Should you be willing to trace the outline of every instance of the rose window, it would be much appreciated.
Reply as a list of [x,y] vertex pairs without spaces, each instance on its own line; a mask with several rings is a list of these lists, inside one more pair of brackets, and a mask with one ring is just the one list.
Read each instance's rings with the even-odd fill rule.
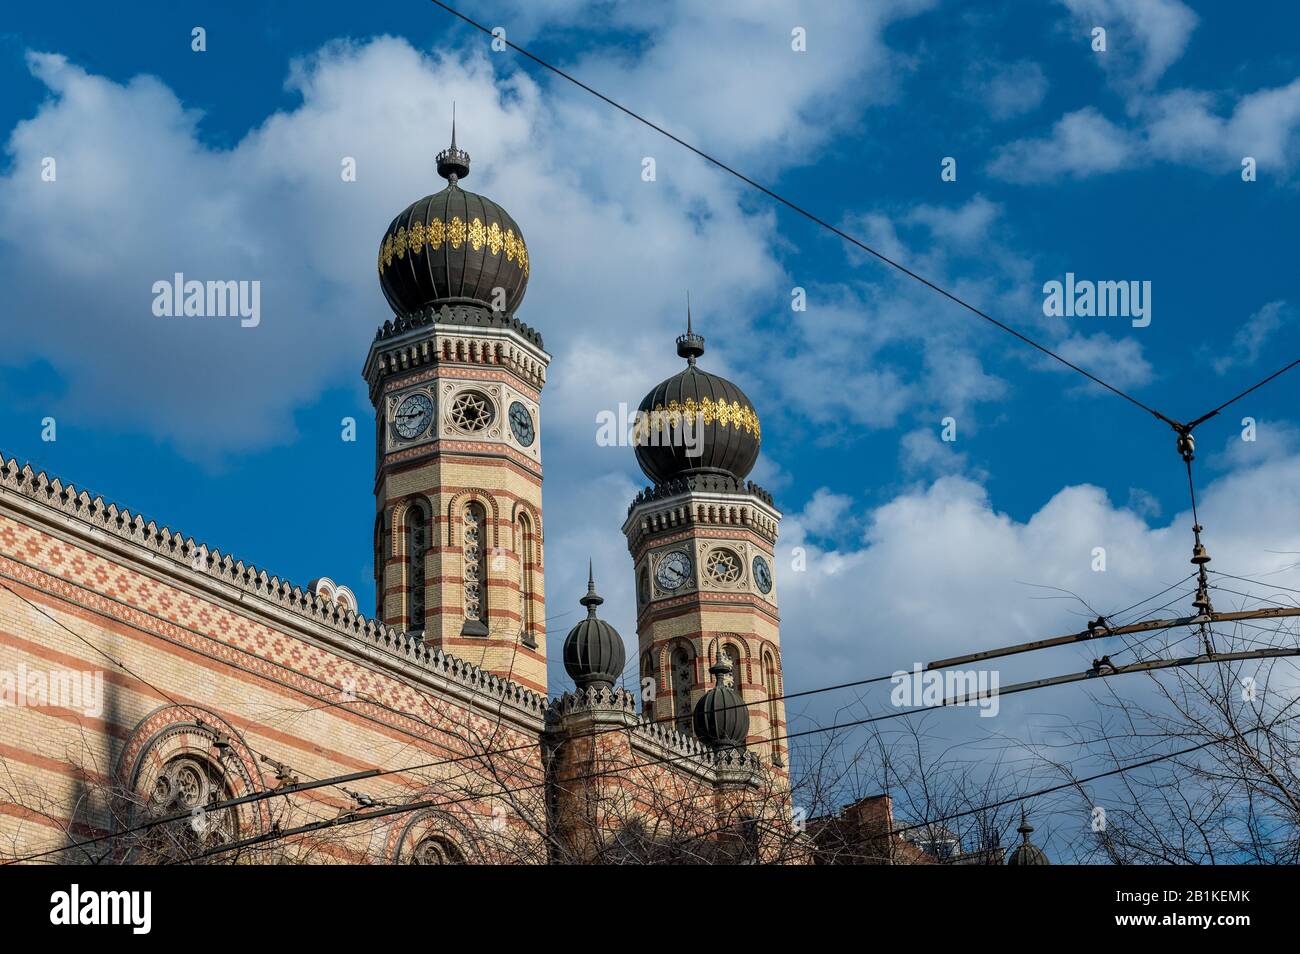
[[478,432],[488,427],[494,419],[495,411],[491,400],[485,395],[476,391],[465,391],[455,397],[450,412],[452,423],[461,430],[468,432]]
[[434,837],[426,837],[417,843],[410,855],[409,863],[415,865],[442,865],[461,864],[462,860],[455,848],[441,839]]
[[710,552],[705,563],[705,570],[710,580],[718,584],[733,584],[740,579],[742,572],[740,559],[735,553],[729,550],[720,548]]
[[208,807],[231,797],[219,770],[204,761],[189,757],[178,757],[167,763],[157,777],[144,807],[145,818],[152,819],[187,813],[189,817],[149,828],[143,839],[141,861],[165,863],[191,860],[208,849],[233,840],[238,836],[238,819],[233,808],[212,810]]

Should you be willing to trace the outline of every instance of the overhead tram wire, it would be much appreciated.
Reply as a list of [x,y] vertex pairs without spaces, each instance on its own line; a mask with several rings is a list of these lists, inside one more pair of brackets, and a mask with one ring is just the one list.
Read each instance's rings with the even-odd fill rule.
[[[336,784],[356,800],[356,794],[345,788],[341,783],[381,777],[533,749],[532,743],[502,749],[490,750],[391,769],[372,769],[324,779],[314,779],[310,782],[282,785],[275,789],[227,800],[210,807],[214,810],[301,792]],[[926,672],[949,668],[967,662],[992,658],[1114,635],[1121,635],[1191,625],[1198,621],[1196,617],[1162,620],[1153,620],[1097,631],[1096,624],[1105,622],[1105,618],[1100,616],[1090,629],[1082,632],[928,663],[925,668]],[[893,673],[857,680],[770,697],[771,701],[785,701],[843,689],[861,687],[894,678]],[[1213,621],[1230,621],[1269,618],[1281,616],[1300,616],[1300,607],[1272,607],[1262,610],[1216,614]],[[125,835],[189,816],[179,815],[158,819],[152,822],[80,843],[86,845]],[[862,721],[853,722],[786,735],[786,739],[861,725]],[[57,620],[53,621],[134,677],[133,672]],[[1118,612],[1116,616],[1159,596],[1186,581],[1186,578],[1157,594]],[[647,720],[638,724],[645,725],[676,721],[675,714],[656,719]],[[904,710],[871,720],[876,721],[922,710]],[[29,860],[77,846],[70,845],[50,852],[46,852],[20,860]],[[183,708],[189,708],[155,687],[157,692]],[[263,760],[277,766],[281,764],[263,755]],[[624,731],[623,726],[601,731]],[[935,708],[952,705],[951,700]],[[740,703],[736,706],[750,707],[750,703]],[[1011,686],[1001,692],[1014,691]],[[1119,671],[1130,671],[1128,666]],[[21,599],[21,594],[13,593]]]
[[[215,803],[209,810],[218,810],[338,784],[384,777],[530,750],[536,746],[529,744],[479,752],[389,769],[375,768],[345,775],[292,784]],[[1196,617],[1146,621],[1099,632],[1091,630],[927,663],[924,672],[937,671],[965,663],[1021,653],[1098,638],[1191,625],[1197,621]],[[951,699],[936,706],[903,710],[882,716],[787,734],[778,738],[785,740],[828,732],[954,705]],[[157,819],[128,829],[15,860],[31,860],[74,848],[86,846],[189,817],[187,812]],[[785,701],[844,689],[861,687],[894,678],[894,672],[873,677],[770,697],[771,701]],[[1216,614],[1213,621],[1230,621],[1300,615],[1300,607],[1271,607],[1267,609]],[[1020,684],[1000,690],[1001,695],[1049,684],[1079,680],[1084,674],[1077,674],[1073,677],[1055,677],[1049,682],[1038,681],[1033,684]],[[640,722],[642,726],[675,721],[675,715]],[[591,735],[624,731],[624,726],[597,731]],[[1105,675],[1116,675],[1133,670],[1129,665]],[[735,706],[748,708],[752,703],[744,702]]]
[[[1130,394],[1074,363],[1011,326],[1003,322],[847,232],[688,142],[505,37],[498,38],[516,52],[644,125],[803,217],[935,292],[1068,368],[1085,377],[1177,430],[1179,423]],[[491,29],[440,0],[430,0],[434,4],[487,36],[493,36]]]
[[[333,827],[339,827],[429,808],[444,808],[463,803],[539,789],[551,783],[544,781],[535,784],[450,799],[430,799],[398,806],[392,806],[372,812],[355,812],[332,819],[319,821],[295,828],[265,833],[203,851],[190,860],[198,860]],[[1179,668],[1238,659],[1269,658],[1300,655],[1300,649],[1272,649],[1139,663],[1103,672],[1089,671],[1018,684],[998,690],[998,696],[1088,679],[1103,679],[1135,672],[1166,668]],[[768,741],[787,740],[845,729],[976,701],[982,694],[946,700],[939,704],[903,710],[874,717],[770,737]],[[689,754],[647,761],[606,771],[577,775],[567,781],[588,780],[614,774],[622,774],[694,757]],[[1223,740],[1213,740],[1202,745],[1154,759],[1159,761],[1210,746]],[[1149,760],[1101,774],[1099,778],[1151,764]],[[1023,800],[1043,793],[1020,797],[1012,801]]]
[[[1136,672],[1182,667],[1240,659],[1300,656],[1300,649],[1268,649],[1236,653],[1149,661],[1100,671],[1092,670],[1015,684],[998,690],[997,696],[1007,695],[1096,678],[1104,679]],[[284,797],[324,786],[376,778],[506,752],[501,750],[387,770],[374,769],[338,777],[291,785],[222,801],[208,806],[210,812],[277,797]],[[444,807],[465,802],[535,790],[549,783],[542,782],[449,800],[428,800],[396,806],[369,813],[348,812],[336,819],[325,820],[271,834],[278,838],[430,807]],[[788,741],[958,706],[974,704],[989,693],[977,693],[944,700],[936,704],[907,709],[852,721],[770,736],[765,741]],[[4,862],[30,861],[189,818],[188,812],[156,819],[132,828]],[[569,781],[585,780],[667,764],[695,757],[695,752],[665,758],[653,759],[608,771],[578,775]],[[267,834],[216,848],[196,857],[201,858],[272,840]],[[877,677],[791,695],[808,695],[892,677]],[[600,732],[623,731],[623,726]],[[1249,616],[1253,614],[1223,614],[1227,616]]]
[[1232,404],[1299,365],[1300,359],[1296,359],[1208,412],[1195,419],[1186,426],[1189,431],[1204,422],[1216,416],[1222,411]]
[[[522,55],[563,78],[673,141],[712,164],[756,189],[802,216],[833,233],[905,275],[922,284],[1021,341],[1094,382],[1174,428],[1181,434],[1188,434],[1192,428],[1216,415],[1226,407],[1274,379],[1300,363],[1300,358],[1230,399],[1188,425],[1182,425],[1127,393],[1064,358],[1010,326],[1000,321],[971,304],[854,237],[738,171],[615,101],[509,40],[504,41]],[[459,758],[400,769],[382,771],[376,770],[339,777],[335,780],[320,780],[282,788],[274,791],[247,796],[237,802],[250,801],[287,793],[328,785],[337,784],[337,780],[353,780],[376,777],[403,771],[411,771],[424,767],[458,761],[479,756],[466,756]],[[189,708],[133,672],[120,662],[91,644],[73,631],[7,586],[0,582],[3,587],[17,597],[27,603],[132,676],[147,685],[179,707]],[[777,698],[789,698],[881,681],[892,676],[881,676],[817,690],[810,690]],[[431,0],[438,6],[487,35],[491,35],[491,30],[439,0]],[[991,658],[998,655],[1008,655],[1015,651],[1028,652],[1029,648],[1017,649],[1012,648],[964,658]],[[787,735],[785,739],[852,726],[854,722],[842,726],[834,726]],[[1109,631],[1082,636],[1057,638],[1064,641],[1077,641],[1083,638],[1095,638],[1114,633]],[[1022,684],[1025,689],[1040,684],[1052,684],[1072,677],[1056,677],[1056,679],[1032,684]],[[1242,614],[1220,614],[1221,619],[1244,618]],[[1132,671],[1134,667],[1126,667],[1121,670],[1103,675],[1111,675]],[[1051,641],[1041,641],[1037,645],[1024,644],[1033,648],[1041,648]],[[1167,621],[1167,625],[1187,625],[1182,621]],[[940,663],[931,663],[926,669],[940,668]],[[1024,691],[1018,686],[1000,691]],[[1192,664],[1194,660],[1170,664],[1187,665]],[[162,824],[170,819],[161,819],[151,824]],[[1284,611],[1270,615],[1294,615]],[[1273,654],[1294,654],[1289,651],[1279,651]],[[1126,631],[1139,631],[1131,627],[1125,627]],[[901,713],[896,713],[882,718],[895,717]],[[926,710],[905,710],[909,713]],[[66,850],[76,845],[58,849]],[[1163,628],[1148,625],[1147,628]],[[120,833],[108,837],[120,837]]]
[[494,36],[491,29],[441,0],[430,0],[433,4],[485,35],[504,43],[519,54],[691,152],[702,159],[915,281],[927,287],[973,314],[1132,404],[1174,429],[1181,436],[1190,435],[1193,429],[1218,414],[1229,406],[1300,364],[1297,359],[1187,424],[1183,424],[1069,360],[1045,346],[845,231],[727,164],[507,38]]

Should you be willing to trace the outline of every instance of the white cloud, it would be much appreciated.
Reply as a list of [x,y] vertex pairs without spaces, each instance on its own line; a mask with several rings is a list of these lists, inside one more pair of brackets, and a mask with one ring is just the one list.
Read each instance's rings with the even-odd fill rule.
[[851,511],[854,501],[850,495],[835,493],[824,487],[817,489],[805,505],[800,516],[800,527],[805,539],[809,537],[838,539],[846,535],[854,523]]
[[1091,28],[1102,27],[1107,30],[1107,51],[1093,54],[1090,46],[1081,44],[1081,49],[1086,50],[1121,84],[1152,85],[1182,56],[1198,21],[1197,14],[1178,0],[1060,0],[1073,14],[1075,25],[1083,31],[1083,37],[1090,39]]
[[1039,64],[1027,59],[1014,62],[976,64],[970,71],[967,82],[967,92],[970,97],[983,103],[992,119],[1001,121],[1017,117],[1032,111],[1042,103],[1049,86],[1045,73]]
[[1159,162],[1177,163],[1215,173],[1239,171],[1244,156],[1256,159],[1261,176],[1273,172],[1275,179],[1288,180],[1295,171],[1300,136],[1300,80],[1239,95],[1179,87],[1163,93],[1153,90],[1168,68],[1181,57],[1198,20],[1194,13],[1177,0],[1060,0],[1072,11],[1074,26],[1085,31],[1096,25],[1107,27],[1108,51],[1090,54],[1104,67],[1124,101],[1126,119],[1118,124],[1090,106],[1063,115],[1048,135],[1020,139],[1004,146],[989,165],[990,173],[1008,181],[1034,183],[1093,176],[1144,167]]
[[[32,70],[53,93],[33,118],[16,126],[8,142],[13,171],[0,180],[0,263],[12,311],[31,318],[15,324],[3,361],[46,358],[67,378],[68,393],[59,412],[87,421],[109,420],[174,442],[194,457],[208,457],[290,439],[293,411],[339,380],[355,382],[374,328],[388,316],[374,276],[375,249],[389,218],[414,199],[443,185],[432,173],[432,156],[446,144],[451,99],[460,102],[461,140],[475,158],[470,185],[500,200],[525,227],[536,268],[521,317],[543,330],[559,361],[594,313],[622,317],[633,300],[643,337],[622,340],[623,351],[652,354],[631,380],[608,381],[590,397],[600,407],[668,365],[685,286],[711,305],[712,331],[729,326],[750,296],[781,275],[770,254],[771,215],[740,212],[736,187],[696,164],[646,184],[625,138],[597,136],[578,154],[541,104],[536,86],[522,74],[503,82],[484,56],[429,58],[398,39],[385,38],[362,44],[333,44],[293,66],[289,82],[302,104],[271,116],[228,151],[208,148],[199,140],[198,119],[159,81],[143,77],[123,85],[87,73],[56,55],[33,54]],[[154,318],[152,284],[179,271],[191,278],[261,280],[262,324],[246,330],[231,322]],[[343,182],[339,164],[346,155],[358,159],[358,182]],[[40,181],[41,159],[58,160],[57,182]]]
[[[1144,356],[1142,346],[1135,337],[1114,338],[1102,331],[1090,335],[1074,334],[1058,343],[1055,349],[1063,358],[1087,370],[1118,388],[1127,389],[1141,386],[1150,382],[1153,376],[1153,368]],[[1074,374],[1054,361],[1054,367],[1064,373]],[[1090,389],[1100,389],[1097,385],[1085,382],[1084,386]]]
[[[967,455],[956,450],[956,442],[941,440],[937,429],[914,429],[900,439],[900,461],[905,472],[911,475],[927,475],[942,476],[959,474],[967,470]],[[957,435],[960,440],[961,432],[959,428]],[[982,479],[982,473],[975,479]]]
[[1241,159],[1248,156],[1255,158],[1262,173],[1294,171],[1297,158],[1297,138],[1300,134],[1300,78],[1284,86],[1258,90],[1234,100],[1225,116],[1216,111],[1218,97],[1202,91],[1180,90],[1136,101],[1133,108],[1143,120],[1148,154],[1155,159],[1183,163],[1211,170],[1239,170]]
[[1016,140],[1000,149],[989,165],[989,171],[995,176],[1014,182],[1035,183],[1064,178],[1081,178],[1117,171],[1133,163],[1138,155],[1131,134],[1104,117],[1098,110],[1090,106],[1062,116],[1046,137]]
[[[778,556],[778,584],[784,619],[798,621],[798,651],[786,652],[787,685],[819,686],[906,668],[911,664],[1081,629],[1090,617],[1088,608],[1048,587],[1076,593],[1098,611],[1109,614],[1154,594],[1190,574],[1191,515],[1183,510],[1158,526],[1140,491],[1124,506],[1112,503],[1101,489],[1087,485],[1065,487],[1023,520],[998,511],[984,487],[967,477],[947,476],[906,492],[861,515],[868,527],[863,543],[830,547],[807,540],[801,512],[788,515]],[[1278,586],[1300,587],[1295,553],[1300,551],[1300,455],[1282,453],[1255,460],[1201,486],[1199,504],[1213,570],[1266,580],[1264,588],[1228,581],[1228,588],[1268,595]],[[1122,650],[1120,639],[1005,660],[1003,680],[1084,669],[1093,656]],[[1011,737],[1028,737],[1022,721],[1039,711],[1091,714],[1085,689],[1073,687],[1006,700],[1003,709],[1012,721],[992,720]],[[807,571],[792,570],[789,547],[805,547]],[[1106,572],[1092,570],[1095,547],[1106,548]],[[822,715],[844,700],[842,693],[815,705]],[[1238,606],[1241,598],[1225,592],[1215,597],[1225,608]],[[1144,691],[1135,676],[1119,688],[1127,694]],[[954,712],[944,725],[981,722]],[[1168,612],[1186,609],[1190,595]],[[1149,608],[1176,598],[1171,592]]]
[[1257,361],[1270,337],[1283,326],[1288,313],[1287,302],[1276,299],[1266,304],[1248,318],[1234,335],[1227,353],[1218,356],[1212,363],[1216,374],[1222,375],[1235,367],[1250,366]]
[[978,194],[961,206],[949,207],[924,204],[915,207],[908,216],[909,222],[923,224],[928,228],[934,238],[946,244],[956,244],[966,248],[983,243],[988,237],[990,230],[1001,214],[1001,208],[983,196]]
[[[723,148],[731,159],[744,157],[748,166],[768,170],[805,163],[836,129],[861,122],[863,105],[891,100],[909,63],[885,43],[883,33],[893,24],[933,8],[936,0],[886,0],[864,4],[858,0],[824,0],[815,4],[776,0],[745,4],[699,3],[692,0],[673,0],[652,4],[611,4],[597,0],[535,4],[530,1],[503,4],[510,17],[520,16],[528,33],[549,22],[589,29],[596,25],[632,30],[639,38],[635,55],[623,47],[601,45],[566,66],[588,83],[707,151]],[[676,162],[685,152],[660,138],[646,136],[654,154]],[[793,52],[791,31],[798,26],[806,31],[807,53]]]
[[[1211,465],[1226,470],[1238,470],[1254,467],[1300,453],[1300,428],[1286,421],[1274,420],[1254,420],[1253,429],[1244,423],[1245,417],[1237,419],[1243,423],[1229,432],[1224,444],[1222,452],[1211,459]],[[1254,440],[1247,440],[1246,436],[1253,436]]]

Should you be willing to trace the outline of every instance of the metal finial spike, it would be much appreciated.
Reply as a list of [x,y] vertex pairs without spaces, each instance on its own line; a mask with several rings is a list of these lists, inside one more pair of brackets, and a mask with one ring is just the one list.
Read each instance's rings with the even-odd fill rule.
[[596,614],[596,607],[604,602],[603,598],[598,595],[595,588],[593,566],[592,562],[589,558],[589,571],[588,590],[586,595],[579,601],[581,605],[588,607],[589,618],[594,618]]
[[456,118],[456,107],[453,101],[453,117],[451,143],[449,147],[438,154],[436,158],[436,165],[438,174],[447,179],[450,184],[454,185],[469,174],[470,156],[464,150],[460,149],[457,143]]
[[693,331],[693,324],[690,301],[690,295],[688,290],[687,297],[688,322],[686,333],[676,339],[678,355],[687,359],[688,365],[692,366],[696,365],[696,359],[704,353],[704,338]]

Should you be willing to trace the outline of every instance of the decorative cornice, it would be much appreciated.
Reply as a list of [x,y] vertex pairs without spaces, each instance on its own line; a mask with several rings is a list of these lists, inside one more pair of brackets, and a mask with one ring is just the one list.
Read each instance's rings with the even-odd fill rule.
[[647,535],[701,528],[720,530],[745,530],[756,534],[769,544],[775,545],[781,514],[772,504],[772,497],[754,482],[743,483],[732,478],[715,475],[694,475],[643,490],[632,502],[623,528],[630,550],[635,554]]
[[375,341],[397,337],[409,331],[435,324],[450,324],[513,330],[539,349],[545,348],[541,333],[509,314],[492,311],[475,302],[463,301],[428,305],[417,311],[385,321],[376,331]]
[[753,496],[775,509],[772,495],[753,481],[741,481],[729,475],[708,473],[703,473],[684,477],[646,488],[640,491],[629,506],[629,514],[643,503],[685,495],[691,493],[727,494]]
[[540,334],[511,316],[492,312],[477,305],[445,304],[438,307],[430,306],[419,312],[386,322],[380,327],[361,373],[368,383],[372,402],[377,400],[382,383],[389,375],[409,373],[422,367],[437,364],[477,364],[509,370],[522,381],[539,391],[543,387],[550,356],[544,351]]
[[[148,562],[158,565],[156,556],[167,560],[166,571],[198,587],[210,587],[214,580],[266,601],[306,623],[315,624],[356,642],[367,658],[382,664],[395,674],[404,665],[445,680],[474,695],[483,695],[515,707],[534,720],[544,718],[548,703],[545,697],[509,680],[505,680],[459,658],[410,638],[406,633],[310,592],[185,536],[88,493],[0,454],[0,500],[7,491],[148,552]],[[80,536],[91,538],[91,534],[81,531]]]

